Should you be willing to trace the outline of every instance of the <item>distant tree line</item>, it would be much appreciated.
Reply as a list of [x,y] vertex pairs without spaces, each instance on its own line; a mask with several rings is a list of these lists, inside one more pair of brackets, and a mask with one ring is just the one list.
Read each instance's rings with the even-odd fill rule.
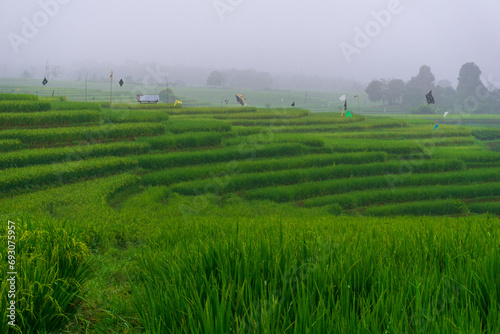
[[158,93],[158,89],[162,89],[167,86],[167,80],[169,87],[195,87],[206,86],[216,88],[259,90],[265,91],[272,90],[313,91],[327,91],[332,92],[351,91],[362,91],[366,85],[349,78],[323,76],[307,73],[297,73],[293,72],[283,73],[272,73],[249,69],[236,69],[215,71],[211,68],[163,65],[157,62],[149,62],[127,61],[119,65],[109,62],[76,61],[69,64],[50,64],[50,67],[36,66],[22,66],[6,68],[7,72],[17,73],[15,76],[27,79],[36,79],[43,80],[44,75],[49,79],[85,82],[83,81],[109,83],[110,70],[113,69],[116,80],[123,79],[126,85],[121,90],[134,88],[137,86],[148,87],[148,94]]
[[459,111],[469,113],[500,113],[500,89],[495,89],[494,87],[486,88],[480,79],[481,70],[474,62],[470,62],[463,65],[459,73],[457,90],[453,88],[448,80],[442,80],[435,84],[435,78],[431,71],[430,67],[425,65],[421,67],[418,74],[405,83],[402,79],[385,80],[385,79],[371,81],[365,90],[371,102],[376,102],[380,101],[385,105],[400,105],[417,113],[434,113],[434,109],[425,105],[426,103],[425,95],[432,90],[436,102],[435,105],[438,110],[451,111]]

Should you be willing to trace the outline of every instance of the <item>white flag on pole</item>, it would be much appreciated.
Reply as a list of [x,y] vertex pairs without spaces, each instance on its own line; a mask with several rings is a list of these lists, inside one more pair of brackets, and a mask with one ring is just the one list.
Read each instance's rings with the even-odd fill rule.
[[344,101],[346,100],[346,95],[345,94],[343,95],[339,98],[339,100]]

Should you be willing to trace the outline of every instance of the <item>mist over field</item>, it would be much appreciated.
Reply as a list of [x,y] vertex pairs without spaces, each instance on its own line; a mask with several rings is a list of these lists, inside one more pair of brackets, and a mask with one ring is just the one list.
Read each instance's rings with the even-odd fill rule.
[[156,63],[171,68],[187,68],[196,73],[204,73],[195,80],[184,80],[196,84],[212,70],[253,69],[277,75],[285,74],[342,78],[366,83],[375,78],[399,78],[406,80],[417,74],[421,65],[429,65],[438,80],[447,79],[456,84],[459,69],[465,62],[475,62],[482,70],[485,82],[500,83],[500,70],[497,65],[500,53],[497,42],[500,34],[499,4],[493,1],[473,2],[461,0],[434,1],[388,0],[349,2],[319,0],[313,1],[214,0],[170,1],[150,0],[140,1],[117,1],[33,0],[20,2],[9,0],[0,2],[0,51],[0,77],[17,77],[26,69],[31,69],[35,77],[44,76],[43,69],[47,61],[53,66],[61,66],[61,78],[76,80],[84,69],[98,65],[107,69],[128,64]]

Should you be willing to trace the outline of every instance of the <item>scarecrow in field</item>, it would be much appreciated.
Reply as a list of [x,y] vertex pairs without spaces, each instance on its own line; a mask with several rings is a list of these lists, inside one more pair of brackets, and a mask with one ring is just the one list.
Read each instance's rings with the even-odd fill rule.
[[[428,94],[425,95],[427,102],[428,105],[432,105],[433,106],[434,114],[435,112],[435,107],[434,109],[435,100],[432,93],[432,89]],[[437,120],[435,120],[436,126],[435,124],[434,131],[439,127]],[[445,113],[444,117],[445,117],[447,113]]]
[[243,106],[247,106],[246,100],[243,96],[242,94],[236,94],[236,98],[237,102],[241,104]]

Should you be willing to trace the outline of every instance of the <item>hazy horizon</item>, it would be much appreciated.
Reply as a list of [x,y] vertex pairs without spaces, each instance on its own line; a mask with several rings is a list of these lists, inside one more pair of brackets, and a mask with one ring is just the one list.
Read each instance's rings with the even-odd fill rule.
[[462,0],[441,2],[401,0],[388,0],[357,3],[336,3],[320,0],[313,3],[295,0],[273,2],[236,0],[221,0],[178,2],[147,0],[137,4],[125,1],[98,1],[50,0],[15,2],[10,0],[0,3],[0,10],[3,14],[0,24],[2,57],[0,61],[4,73],[11,69],[43,65],[48,60],[51,65],[70,67],[74,64],[108,63],[112,66],[124,65],[127,61],[143,63],[154,62],[167,66],[180,66],[216,69],[253,69],[274,74],[299,73],[308,76],[336,77],[364,82],[380,78],[400,78],[406,81],[417,74],[421,65],[429,65],[437,80],[446,79],[455,83],[461,66],[468,62],[474,62],[481,68],[485,82],[500,83],[500,70],[496,64],[500,51],[493,41],[500,33],[500,21],[494,16],[499,12],[500,3],[473,3]]

